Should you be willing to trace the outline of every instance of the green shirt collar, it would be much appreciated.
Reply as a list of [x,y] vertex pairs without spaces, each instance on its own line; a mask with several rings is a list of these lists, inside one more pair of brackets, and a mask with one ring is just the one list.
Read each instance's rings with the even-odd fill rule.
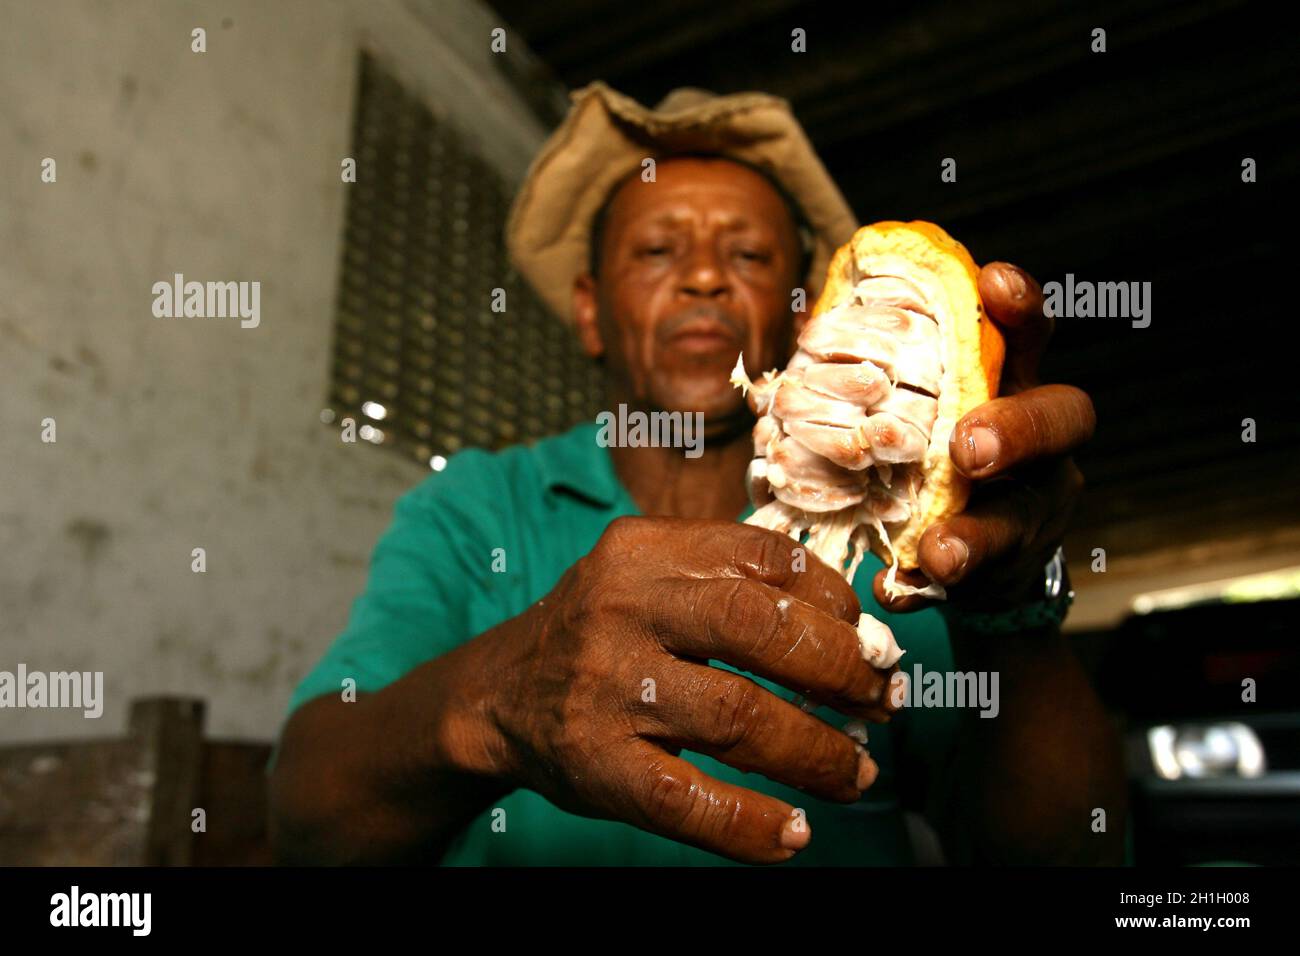
[[540,442],[534,447],[544,486],[548,492],[566,491],[605,508],[612,508],[629,497],[619,480],[607,449],[597,443],[599,425],[594,421],[579,424],[565,433]]
[[[579,424],[565,433],[537,443],[535,450],[544,486],[550,496],[562,490],[602,507],[612,509],[620,505],[634,512],[638,510],[619,478],[608,450],[596,443],[600,425],[594,421]],[[754,511],[753,504],[748,504],[736,520],[743,523]]]

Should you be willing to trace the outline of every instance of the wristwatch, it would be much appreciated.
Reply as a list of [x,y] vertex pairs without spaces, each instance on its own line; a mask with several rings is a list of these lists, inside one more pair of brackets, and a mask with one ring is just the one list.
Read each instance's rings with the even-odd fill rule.
[[1016,633],[1062,623],[1075,596],[1075,592],[1070,588],[1063,549],[1058,547],[1044,569],[1044,599],[1006,610],[994,612],[985,612],[962,610],[945,603],[938,606],[949,622],[960,626],[963,631],[984,635],[995,635]]

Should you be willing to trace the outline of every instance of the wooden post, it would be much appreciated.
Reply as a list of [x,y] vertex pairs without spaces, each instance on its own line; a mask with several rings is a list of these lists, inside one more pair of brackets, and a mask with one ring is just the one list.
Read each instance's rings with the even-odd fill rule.
[[186,866],[192,863],[194,836],[190,826],[200,791],[203,747],[202,737],[205,709],[202,699],[154,697],[134,700],[130,707],[129,734],[139,741],[150,758],[154,775],[143,864],[158,866]]

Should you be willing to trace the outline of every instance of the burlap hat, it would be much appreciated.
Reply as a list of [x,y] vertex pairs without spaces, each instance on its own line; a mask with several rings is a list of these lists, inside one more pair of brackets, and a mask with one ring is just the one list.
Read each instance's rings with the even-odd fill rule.
[[749,92],[721,96],[695,88],[674,89],[653,111],[598,81],[571,93],[571,110],[537,155],[513,204],[506,225],[506,242],[512,261],[548,305],[561,319],[572,322],[572,280],[587,268],[591,220],[617,181],[640,167],[644,159],[685,152],[701,152],[733,157],[760,167],[781,183],[800,206],[814,232],[815,248],[806,285],[811,303],[822,283],[832,253],[850,238],[858,225],[852,211],[820,161],[785,100],[765,93]]

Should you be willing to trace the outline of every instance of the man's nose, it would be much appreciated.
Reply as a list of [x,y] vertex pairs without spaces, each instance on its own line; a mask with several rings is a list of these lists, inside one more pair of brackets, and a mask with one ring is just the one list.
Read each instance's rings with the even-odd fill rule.
[[685,263],[680,283],[680,291],[684,294],[692,297],[711,298],[718,298],[728,293],[730,288],[725,272],[719,261],[715,250],[707,244],[699,244]]

